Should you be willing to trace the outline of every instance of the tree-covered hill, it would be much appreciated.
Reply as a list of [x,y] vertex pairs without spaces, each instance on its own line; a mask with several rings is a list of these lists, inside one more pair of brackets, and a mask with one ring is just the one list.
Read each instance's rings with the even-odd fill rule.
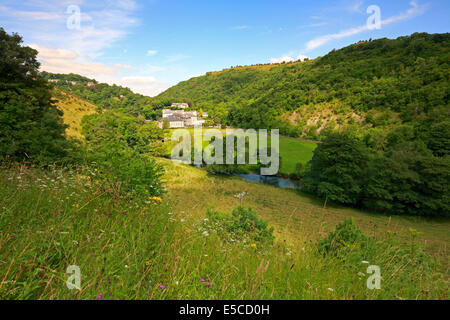
[[155,99],[133,92],[131,89],[115,85],[111,85],[104,83],[99,83],[95,80],[75,74],[57,74],[41,72],[41,75],[52,84],[70,94],[94,104],[103,109],[109,109],[117,111],[122,111],[134,116],[143,115],[150,119],[156,119],[161,113],[157,111],[162,107],[155,103]]
[[424,120],[441,107],[448,110],[449,89],[450,34],[435,34],[417,33],[410,36],[402,37],[394,40],[386,39],[363,41],[339,50],[334,50],[325,56],[310,61],[234,68],[208,74],[182,82],[159,95],[156,100],[190,101],[197,108],[202,108],[231,126],[259,128],[268,127],[276,127],[281,129],[283,133],[293,136],[307,136],[316,138],[319,133],[328,128],[333,129],[355,124],[360,128],[389,127],[399,124]]

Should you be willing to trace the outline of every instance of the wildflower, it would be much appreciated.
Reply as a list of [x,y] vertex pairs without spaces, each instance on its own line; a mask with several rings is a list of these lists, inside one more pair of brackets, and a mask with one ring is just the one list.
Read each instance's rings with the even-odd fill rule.
[[160,197],[150,197],[150,201],[151,200],[153,201],[155,205],[161,204],[163,201]]
[[367,261],[363,261],[360,263],[365,264],[369,264],[369,262]]
[[331,292],[334,292],[334,289],[330,288],[327,289]]
[[209,235],[208,231],[204,231],[202,234],[203,236],[208,237]]
[[122,211],[122,214],[127,214],[127,211]]
[[255,249],[257,249],[257,245],[254,243],[253,242],[250,246]]
[[165,286],[163,285],[158,286],[161,288],[159,289],[165,289]]
[[97,300],[103,300],[103,296],[101,294],[97,296]]
[[54,217],[58,217],[59,215],[56,211],[54,214]]
[[64,213],[64,210],[60,210],[60,213]]
[[201,279],[200,282],[204,283],[205,281],[205,279]]

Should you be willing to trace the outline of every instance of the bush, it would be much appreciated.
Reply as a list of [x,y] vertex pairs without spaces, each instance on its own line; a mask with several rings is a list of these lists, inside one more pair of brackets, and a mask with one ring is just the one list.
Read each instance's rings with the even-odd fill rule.
[[319,242],[318,247],[319,252],[324,254],[335,253],[341,250],[346,248],[357,247],[364,247],[368,245],[369,239],[364,235],[363,231],[358,228],[355,224],[353,219],[349,219],[337,225],[336,229],[327,236],[327,238],[323,239]]
[[207,214],[210,223],[209,226],[218,232],[223,238],[237,240],[259,242],[265,244],[272,244],[274,240],[273,231],[273,227],[268,228],[268,223],[262,219],[258,218],[255,212],[250,208],[246,209],[240,206],[233,211],[231,215],[222,214],[208,209]]

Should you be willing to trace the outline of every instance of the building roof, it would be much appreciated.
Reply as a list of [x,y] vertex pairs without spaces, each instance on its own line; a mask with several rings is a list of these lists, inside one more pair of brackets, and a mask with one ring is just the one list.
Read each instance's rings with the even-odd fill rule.
[[170,116],[164,119],[163,120],[163,121],[166,120],[170,122],[184,122],[184,119],[181,118],[176,116]]

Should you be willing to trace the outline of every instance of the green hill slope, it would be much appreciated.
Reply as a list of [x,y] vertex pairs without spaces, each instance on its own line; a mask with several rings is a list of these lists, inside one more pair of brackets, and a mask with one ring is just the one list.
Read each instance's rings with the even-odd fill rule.
[[435,34],[417,33],[410,36],[399,38],[395,40],[383,39],[358,43],[339,50],[334,50],[325,56],[311,61],[272,65],[265,65],[234,68],[208,74],[182,82],[159,95],[156,100],[189,101],[231,126],[256,128],[269,127],[280,128],[283,134],[316,138],[325,128],[335,129],[355,124],[363,130],[373,127],[390,127],[403,123],[422,121],[440,107],[448,107],[449,67],[450,55],[449,50],[450,38],[449,34]]
[[98,111],[98,107],[91,103],[66,92],[60,89],[56,88],[53,91],[53,96],[56,103],[57,108],[63,112],[63,120],[65,124],[69,125],[69,128],[66,129],[66,134],[71,137],[79,139],[82,137],[81,132],[81,121],[84,116],[94,114]]

